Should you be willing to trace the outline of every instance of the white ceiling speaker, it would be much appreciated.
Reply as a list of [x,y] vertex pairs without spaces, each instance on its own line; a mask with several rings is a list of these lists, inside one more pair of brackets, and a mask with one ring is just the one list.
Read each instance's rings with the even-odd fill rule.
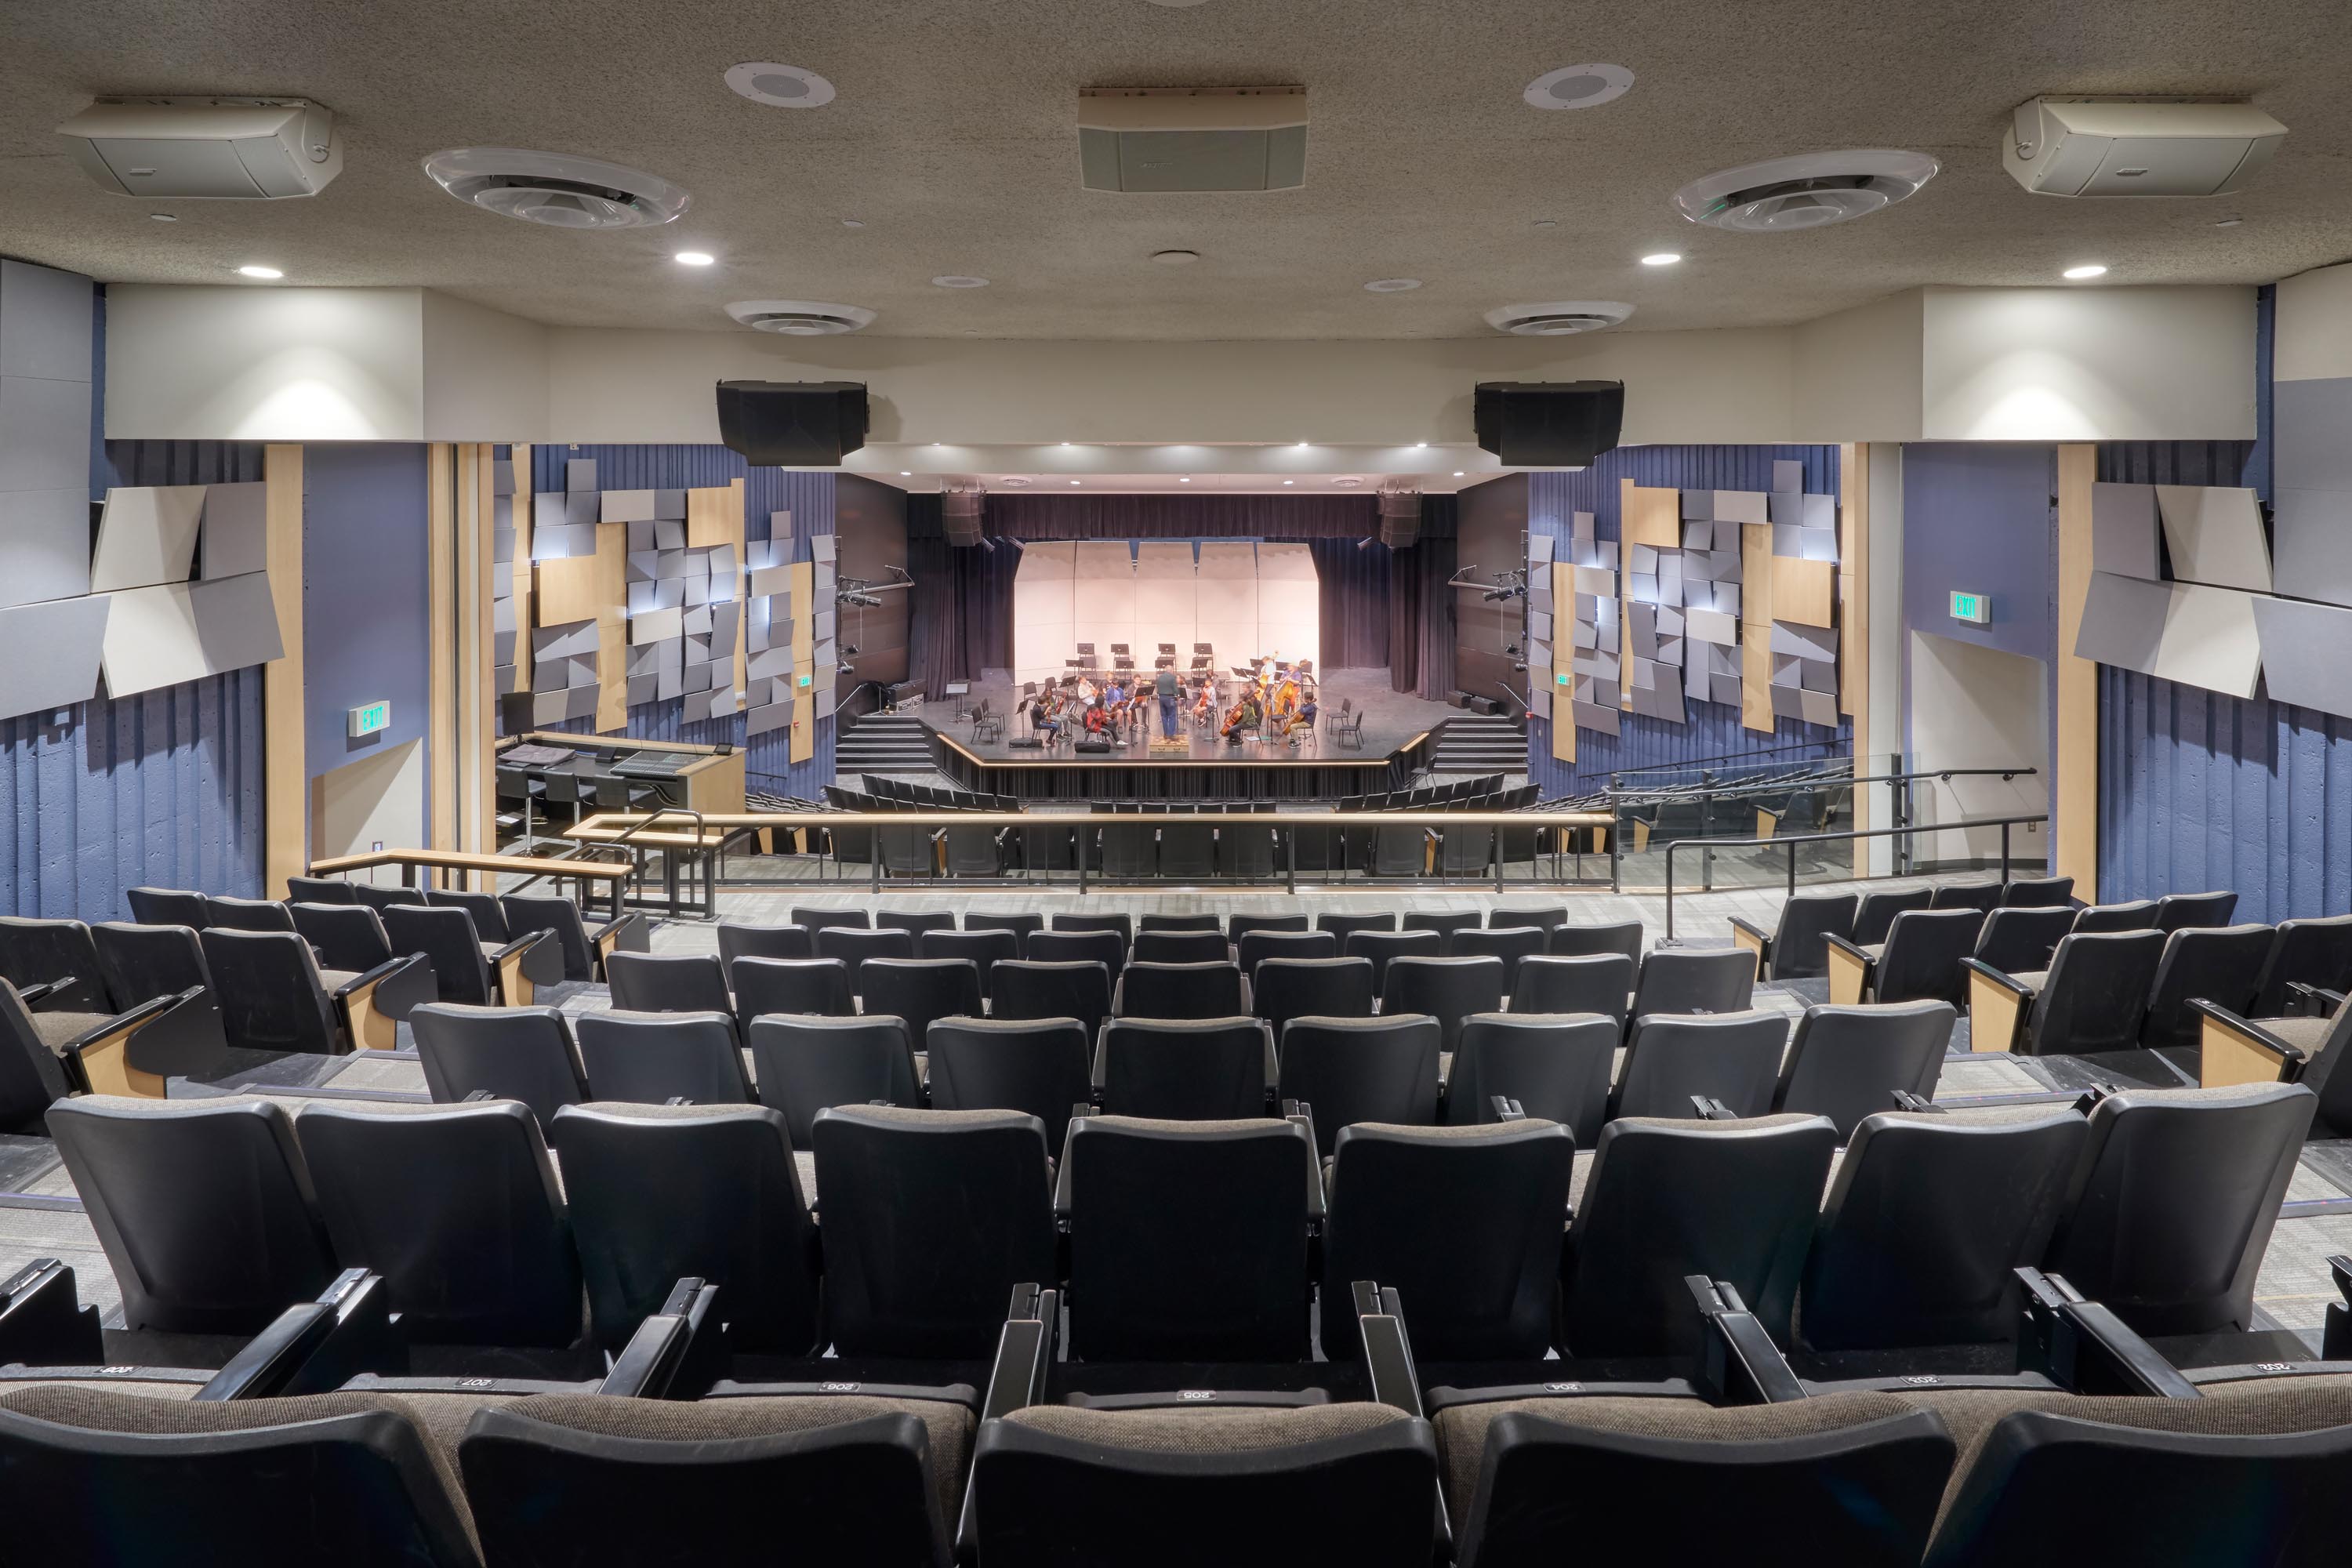
[[771,62],[744,62],[730,68],[722,77],[729,88],[742,97],[768,106],[790,109],[815,109],[833,101],[836,89],[826,79],[802,68]]
[[1801,154],[1744,165],[1705,176],[1675,192],[1673,204],[1687,220],[1737,232],[1774,233],[1816,228],[1868,216],[1910,196],[1940,171],[1940,163],[1929,154],[1891,150],[1855,150]]
[[2068,197],[2209,196],[2242,190],[2272,158],[2287,132],[2283,124],[2248,103],[2042,99],[2017,107],[2002,148],[2003,166],[2022,187],[2032,194]]
[[1302,85],[1247,88],[1130,88],[1079,89],[1077,117],[1083,187],[1095,190],[1138,193],[1269,191],[1304,184],[1307,90]]
[[1341,476],[1334,479],[1331,482],[1336,488],[1351,489],[1360,487],[1364,482],[1360,477],[1350,476]]
[[343,152],[329,110],[302,99],[160,98],[133,100],[102,99],[59,126],[58,132],[71,139],[70,153],[94,183],[110,193],[151,198],[201,199],[273,199],[314,196],[338,175]]
[[807,337],[845,334],[866,327],[877,318],[873,310],[844,304],[790,300],[745,300],[728,304],[725,310],[734,321],[753,330],[785,335]]
[[998,481],[1000,487],[1007,489],[1022,489],[1029,487],[1034,481],[1025,476],[1005,476]]
[[1523,99],[1532,107],[1546,110],[1576,110],[1592,108],[1613,100],[1630,90],[1634,79],[1633,73],[1620,65],[1593,63],[1560,68],[1538,77],[1523,89]]
[[1485,321],[1497,331],[1515,335],[1534,336],[1566,336],[1603,330],[1623,322],[1634,312],[1634,306],[1618,301],[1568,301],[1564,302],[1508,304],[1486,312]]
[[687,190],[652,174],[587,157],[507,148],[469,148],[438,151],[423,161],[425,172],[452,196],[502,216],[552,227],[580,230],[612,230],[660,226],[685,213],[692,199]]

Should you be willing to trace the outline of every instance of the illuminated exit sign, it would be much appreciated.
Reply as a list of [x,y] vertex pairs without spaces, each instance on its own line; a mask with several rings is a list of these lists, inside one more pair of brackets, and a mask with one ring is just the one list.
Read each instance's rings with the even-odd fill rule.
[[1954,591],[1949,595],[1949,613],[1952,619],[1974,625],[1989,625],[1991,618],[1991,603],[1989,596],[1981,594]]
[[1572,687],[1572,671],[1558,672],[1556,676],[1557,684],[1562,687]]
[[348,735],[352,738],[360,738],[387,730],[391,722],[391,708],[388,700],[378,700],[348,710]]

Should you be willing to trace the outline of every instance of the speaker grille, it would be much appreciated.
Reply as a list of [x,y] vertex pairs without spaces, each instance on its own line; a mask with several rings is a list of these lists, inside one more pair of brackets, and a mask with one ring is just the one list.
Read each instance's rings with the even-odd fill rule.
[[722,443],[755,466],[803,467],[837,467],[842,458],[865,445],[868,423],[867,390],[864,384],[838,382],[785,384],[752,381],[723,381],[717,384],[717,406]]
[[1391,548],[1407,548],[1417,542],[1422,500],[1421,493],[1411,490],[1383,490],[1379,494],[1380,542]]
[[1590,381],[1556,384],[1479,383],[1474,389],[1474,423],[1478,445],[1509,466],[1535,468],[1580,468],[1618,445],[1625,391],[1622,382]]
[[975,547],[982,542],[985,490],[981,487],[950,487],[942,491],[942,519],[944,538],[950,546]]

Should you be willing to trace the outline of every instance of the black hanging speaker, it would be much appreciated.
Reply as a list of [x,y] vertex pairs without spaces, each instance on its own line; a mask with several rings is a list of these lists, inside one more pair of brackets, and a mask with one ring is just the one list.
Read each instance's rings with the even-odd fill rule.
[[868,430],[868,391],[864,384],[843,382],[795,383],[723,381],[717,384],[717,410],[722,443],[755,466],[802,467],[837,467],[843,456],[863,447]]
[[1421,493],[1413,490],[1383,490],[1379,495],[1380,542],[1392,549],[1412,547],[1417,542],[1422,502]]
[[1623,411],[1624,384],[1612,380],[1565,383],[1479,383],[1474,388],[1474,426],[1477,445],[1508,466],[1530,468],[1580,468],[1618,445]]
[[950,486],[942,490],[941,500],[943,534],[950,546],[969,547],[980,545],[982,536],[982,514],[985,492],[982,488],[974,486]]

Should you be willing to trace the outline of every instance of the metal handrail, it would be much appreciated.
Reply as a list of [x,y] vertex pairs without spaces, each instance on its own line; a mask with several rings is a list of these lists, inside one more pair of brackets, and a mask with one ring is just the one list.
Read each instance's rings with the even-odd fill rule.
[[1998,817],[1967,818],[1932,824],[1871,829],[1854,829],[1769,838],[1718,839],[1677,839],[1667,843],[1665,860],[1665,941],[1672,942],[1675,931],[1674,851],[1686,845],[1696,845],[1708,851],[1725,848],[1786,846],[1789,849],[1787,886],[1790,897],[1796,890],[1796,847],[1801,844],[1844,841],[1934,832],[1958,831],[1979,826],[1998,826],[2001,829],[2000,880],[2008,882],[2011,865],[2011,828],[2015,825],[2048,823],[2050,816],[2046,812]]
[[[1612,781],[1641,773],[1699,768],[1719,763],[1740,763],[1817,746],[1834,746],[1842,742],[1835,739],[1786,743],[1780,746],[1738,753],[1727,753],[1670,763],[1652,764],[1641,768],[1614,770],[1611,773]],[[1832,753],[1817,760],[1837,760],[1841,754],[1850,757],[1850,753]]]
[[1765,784],[1745,784],[1717,786],[1699,786],[1684,793],[1603,790],[1603,798],[1614,804],[1639,804],[1650,800],[1681,802],[1694,799],[1735,797],[1746,795],[1781,793],[1811,784],[1847,786],[1880,783],[1903,783],[1928,777],[1944,783],[1957,777],[1998,776],[2006,782],[2019,776],[2038,776],[2038,767],[2005,767],[1927,769],[1896,773],[1854,777],[1843,775],[1811,775]]

